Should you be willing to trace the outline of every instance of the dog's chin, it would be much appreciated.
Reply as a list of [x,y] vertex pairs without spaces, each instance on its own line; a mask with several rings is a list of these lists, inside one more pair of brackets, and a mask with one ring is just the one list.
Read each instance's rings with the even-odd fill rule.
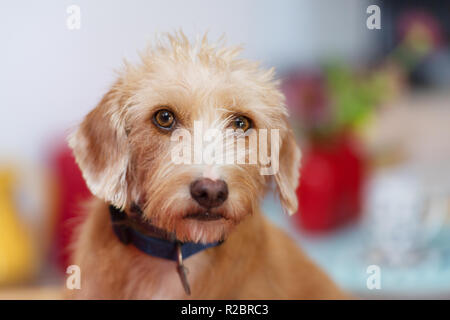
[[222,210],[198,210],[187,212],[176,219],[174,231],[178,240],[188,242],[212,243],[218,241],[225,240],[234,227],[238,223]]
[[232,230],[233,224],[228,221],[223,221],[223,219],[214,220],[210,221],[191,219],[184,219],[178,222],[175,229],[176,237],[181,240],[186,242],[207,243],[211,243],[220,241],[226,239],[228,235]]
[[[237,211],[231,210],[226,206],[210,209],[206,209],[192,203],[188,203],[184,206],[180,203],[178,207],[170,211],[148,217],[149,221],[155,226],[174,234],[177,239],[184,242],[207,243],[212,243],[224,240],[231,234],[234,229],[247,214],[251,210],[241,210]],[[148,210],[150,213],[155,211]]]

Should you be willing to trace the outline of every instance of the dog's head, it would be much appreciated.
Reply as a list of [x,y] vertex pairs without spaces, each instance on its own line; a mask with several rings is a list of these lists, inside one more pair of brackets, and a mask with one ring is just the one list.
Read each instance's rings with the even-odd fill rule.
[[[205,38],[192,45],[183,34],[168,36],[167,45],[160,44],[146,53],[141,64],[137,66],[127,64],[119,78],[95,109],[89,113],[69,141],[87,184],[94,195],[120,208],[129,208],[134,202],[142,208],[144,217],[156,226],[175,233],[178,239],[185,241],[210,242],[222,239],[246,216],[256,211],[270,181],[274,177],[282,204],[288,213],[294,213],[297,208],[296,191],[300,153],[288,124],[284,98],[278,88],[278,82],[273,79],[273,70],[262,71],[257,64],[238,58],[239,48],[219,48],[209,44]],[[212,147],[215,161],[205,161],[203,151]],[[263,167],[273,166],[272,175],[265,174]],[[265,163],[264,153],[270,157],[271,163]],[[175,161],[174,157],[182,155],[183,161]],[[266,129],[266,143],[261,129]],[[204,136],[215,133],[213,139]]]

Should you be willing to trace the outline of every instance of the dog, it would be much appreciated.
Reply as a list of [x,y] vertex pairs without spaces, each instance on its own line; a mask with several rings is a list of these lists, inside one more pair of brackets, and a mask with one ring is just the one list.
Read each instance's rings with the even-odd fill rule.
[[[296,189],[299,178],[300,152],[288,123],[288,113],[273,69],[265,70],[255,63],[239,57],[242,48],[210,43],[206,36],[191,42],[181,31],[166,36],[143,54],[141,63],[136,64],[126,63],[116,81],[100,102],[85,118],[68,140],[89,189],[95,197],[89,207],[74,244],[73,261],[81,269],[81,289],[70,291],[70,297],[78,299],[340,299],[346,296],[298,247],[294,241],[265,218],[260,209],[260,202],[273,183],[285,211],[290,215],[297,211]],[[173,164],[171,151],[175,129],[193,132],[196,120],[223,133],[227,129],[236,129],[237,140],[249,142],[259,129],[277,130],[279,139],[279,168],[271,175],[261,174],[261,164],[213,163]],[[245,158],[253,151],[244,148]]]

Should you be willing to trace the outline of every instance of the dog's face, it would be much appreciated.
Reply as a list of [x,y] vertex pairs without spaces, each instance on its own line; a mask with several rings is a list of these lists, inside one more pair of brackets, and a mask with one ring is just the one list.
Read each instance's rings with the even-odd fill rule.
[[[223,144],[224,155],[237,146],[244,148],[244,158],[248,159],[253,154],[259,154],[260,145],[249,143],[257,140],[259,129],[279,129],[279,167],[273,176],[284,208],[291,214],[297,210],[296,190],[300,154],[287,123],[283,96],[278,89],[278,84],[273,79],[273,72],[260,70],[256,64],[236,57],[239,51],[235,48],[216,49],[204,40],[191,46],[182,34],[168,37],[170,44],[150,50],[139,67],[128,65],[117,81],[95,109],[88,114],[76,132],[71,136],[70,143],[87,184],[94,195],[120,208],[129,208],[134,202],[142,208],[144,217],[156,226],[172,232],[182,241],[211,242],[226,238],[232,228],[248,215],[258,211],[259,203],[272,176],[261,174],[261,163],[213,162],[195,161],[195,146],[190,157],[192,163],[175,163],[173,151],[180,141],[177,137],[180,132],[190,133],[193,145],[206,136],[196,137],[196,128],[201,125],[203,135],[208,128],[229,138],[231,131],[233,139]],[[268,155],[273,150],[269,142]]]

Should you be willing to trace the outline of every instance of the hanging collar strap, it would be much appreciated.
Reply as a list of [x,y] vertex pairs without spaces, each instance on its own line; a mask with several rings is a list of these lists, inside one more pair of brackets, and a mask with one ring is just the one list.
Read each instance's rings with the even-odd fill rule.
[[[190,242],[182,242],[176,239],[174,235],[148,224],[143,225],[143,222],[139,222],[135,219],[130,217],[123,211],[118,209],[110,204],[109,209],[114,232],[121,242],[126,245],[131,244],[141,251],[149,255],[156,257],[175,261],[179,261],[179,249],[183,259],[195,254],[206,249],[220,245],[223,241],[205,244]],[[135,207],[133,211],[140,211],[139,207]]]

